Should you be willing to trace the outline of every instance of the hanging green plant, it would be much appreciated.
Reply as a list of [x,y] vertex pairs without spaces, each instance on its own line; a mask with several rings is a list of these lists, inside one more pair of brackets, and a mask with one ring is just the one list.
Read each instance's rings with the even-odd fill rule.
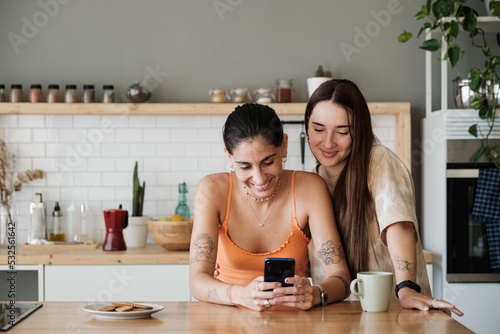
[[[466,33],[470,38],[472,46],[480,48],[485,59],[483,68],[474,68],[469,71],[470,87],[477,95],[471,103],[472,107],[477,110],[479,118],[486,121],[487,125],[486,131],[481,130],[477,123],[470,126],[468,131],[473,136],[481,140],[481,146],[470,159],[475,163],[484,155],[500,169],[500,157],[496,145],[491,144],[489,138],[494,127],[497,102],[498,96],[495,95],[495,86],[500,80],[496,72],[500,64],[500,56],[493,53],[486,40],[484,30],[477,27],[477,12],[467,5],[468,0],[427,0],[415,17],[416,20],[425,20],[416,36],[406,30],[397,37],[398,41],[404,43],[414,38],[425,39],[418,47],[423,50],[434,52],[446,47],[442,61],[447,61],[457,73],[457,80],[462,80],[456,68],[457,63],[464,57],[464,52],[457,42],[457,38],[460,33]],[[500,1],[490,1],[489,6],[491,14],[500,18]],[[439,40],[429,35],[435,31],[441,36]],[[500,46],[500,33],[496,34],[496,42]]]

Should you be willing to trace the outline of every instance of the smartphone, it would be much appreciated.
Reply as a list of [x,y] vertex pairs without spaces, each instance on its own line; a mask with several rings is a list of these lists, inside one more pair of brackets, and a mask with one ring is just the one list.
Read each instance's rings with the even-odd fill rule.
[[265,258],[264,275],[264,282],[281,282],[283,287],[294,286],[291,284],[285,283],[285,277],[294,277],[295,273],[295,260],[292,258]]

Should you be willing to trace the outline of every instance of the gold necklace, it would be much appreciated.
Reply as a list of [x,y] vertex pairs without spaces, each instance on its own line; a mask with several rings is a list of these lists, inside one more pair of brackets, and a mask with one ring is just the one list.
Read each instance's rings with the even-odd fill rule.
[[274,200],[269,210],[263,219],[261,220],[258,218],[253,209],[247,196],[246,199],[252,213],[259,223],[260,228],[261,227],[264,227],[264,223],[270,214],[277,200],[276,197]]

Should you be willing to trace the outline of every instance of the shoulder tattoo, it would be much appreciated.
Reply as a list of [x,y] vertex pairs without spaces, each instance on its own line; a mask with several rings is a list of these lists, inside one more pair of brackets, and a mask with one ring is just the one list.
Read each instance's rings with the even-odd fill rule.
[[333,241],[329,240],[327,242],[323,243],[317,253],[319,258],[325,265],[341,263],[340,262],[345,259],[343,248],[341,244],[335,244]]
[[192,262],[198,262],[202,261],[215,263],[214,254],[213,254],[215,247],[215,243],[207,233],[203,233],[196,237],[193,243],[194,248],[193,251]]
[[397,269],[400,271],[409,271],[410,274],[414,277],[415,277],[416,271],[416,263],[410,262],[405,260],[398,256],[394,256],[394,259],[397,266]]

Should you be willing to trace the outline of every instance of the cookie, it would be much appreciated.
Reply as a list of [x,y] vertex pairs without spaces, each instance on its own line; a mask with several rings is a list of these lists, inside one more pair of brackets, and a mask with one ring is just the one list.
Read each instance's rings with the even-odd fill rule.
[[[120,303],[112,303],[111,302],[112,306],[118,307],[125,306],[128,304]],[[132,306],[131,304],[130,306]]]
[[133,308],[133,306],[126,305],[124,306],[123,306],[116,308],[115,309],[116,312],[127,312],[132,310]]
[[110,312],[115,311],[116,307],[114,306],[105,306],[100,308],[99,307],[98,311]]
[[139,304],[135,304],[135,303],[133,304],[134,308],[137,308],[147,310],[153,309],[153,307],[145,305]]

